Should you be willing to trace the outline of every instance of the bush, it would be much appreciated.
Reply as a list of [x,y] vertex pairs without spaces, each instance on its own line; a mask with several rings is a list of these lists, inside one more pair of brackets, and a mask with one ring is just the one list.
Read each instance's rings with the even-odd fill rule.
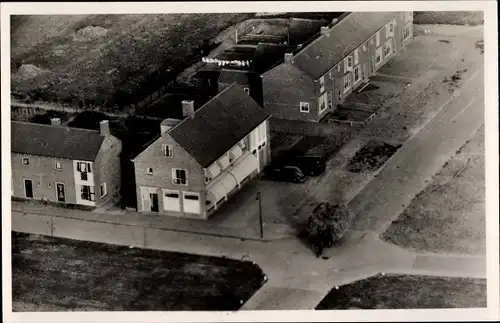
[[346,205],[333,205],[327,202],[323,202],[318,205],[308,219],[308,230],[310,241],[317,256],[321,255],[323,249],[331,246],[335,243],[340,241],[345,236],[349,229],[350,224],[353,218],[353,213],[348,209]]

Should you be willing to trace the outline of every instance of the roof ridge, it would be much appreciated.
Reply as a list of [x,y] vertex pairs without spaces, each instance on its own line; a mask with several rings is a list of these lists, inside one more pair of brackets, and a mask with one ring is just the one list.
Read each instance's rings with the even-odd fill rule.
[[24,124],[28,125],[44,127],[51,128],[64,128],[68,129],[81,131],[96,132],[100,134],[100,131],[98,130],[83,128],[76,127],[72,127],[61,125],[52,125],[39,123],[23,121],[19,121],[11,120],[11,123]]
[[[235,85],[238,83],[234,82],[232,84],[227,87],[203,104],[198,110],[194,111],[194,115],[205,108],[207,105],[215,99],[219,97],[219,96],[227,91]],[[187,120],[191,118],[188,117],[184,117],[181,121],[171,128],[170,131],[174,130],[175,129],[180,125],[187,121]]]

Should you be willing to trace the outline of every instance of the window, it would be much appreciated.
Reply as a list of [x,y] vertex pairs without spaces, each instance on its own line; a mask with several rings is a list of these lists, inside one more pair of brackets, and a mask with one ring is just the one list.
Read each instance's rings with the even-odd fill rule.
[[165,197],[174,198],[179,198],[179,194],[177,193],[171,192],[167,192],[166,194],[165,192]]
[[347,59],[347,64],[348,68],[352,68],[353,66],[353,57],[349,56]]
[[25,157],[22,158],[22,163],[24,166],[28,166],[30,165],[30,161],[29,158]]
[[61,170],[62,168],[62,166],[60,162],[56,161],[55,162],[55,169],[57,170]]
[[405,27],[404,36],[404,38],[403,36],[404,40],[407,40],[410,36],[411,32],[410,34],[410,28],[409,26]]
[[83,181],[87,181],[88,179],[88,173],[86,172],[82,172],[80,173],[81,177],[82,182]]
[[247,94],[250,94],[250,89],[247,87],[245,87],[244,90]]
[[354,70],[354,83],[356,83],[361,79],[360,74],[360,68],[358,67],[357,66]]
[[147,168],[147,173],[148,175],[152,175],[153,173],[153,168]]
[[389,29],[390,33],[393,33],[394,31],[394,24],[395,23],[391,22],[389,24]]
[[367,49],[367,45],[365,42],[362,47],[363,51],[366,51]]
[[246,147],[246,143],[245,139],[244,139],[240,141],[239,144],[239,145],[241,149],[245,149]]
[[95,195],[94,188],[93,186],[89,186],[85,185],[81,187],[81,198],[82,200],[91,201],[95,201]]
[[100,186],[100,196],[101,198],[107,195],[107,187],[106,183],[102,183]]
[[354,65],[358,65],[359,61],[359,56],[358,49],[355,49],[354,54]]
[[319,103],[319,114],[320,114],[326,110],[328,106],[327,105],[327,93],[324,93],[324,94],[320,96],[318,101]]
[[173,183],[179,185],[187,185],[187,171],[183,169],[172,169],[172,171]]
[[171,157],[173,156],[172,147],[171,145],[166,144],[162,144],[162,147],[163,155],[167,157]]
[[351,73],[347,73],[343,78],[343,85],[344,93],[346,93],[351,87]]
[[394,33],[393,35],[394,29],[393,22],[389,22],[386,26],[386,38],[388,38],[393,37]]
[[382,48],[378,48],[376,51],[375,62],[376,67],[378,65],[382,62]]
[[352,56],[348,56],[344,61],[344,72],[347,72],[352,71],[353,64],[353,60]]
[[340,72],[341,67],[339,66],[341,65],[337,65],[337,72]]
[[78,162],[77,165],[77,171],[82,172],[86,172],[91,173],[91,167],[90,163],[86,162]]
[[300,112],[307,113],[309,113],[309,103],[307,102],[300,102]]
[[376,36],[376,47],[379,47],[380,45],[380,31],[377,31]]
[[323,76],[319,79],[320,89],[320,93],[323,93],[324,91],[324,76]]
[[391,39],[387,41],[384,45],[384,57],[387,57],[391,55],[392,51],[392,41]]
[[370,40],[370,44],[373,45],[374,43],[374,38],[373,36]]

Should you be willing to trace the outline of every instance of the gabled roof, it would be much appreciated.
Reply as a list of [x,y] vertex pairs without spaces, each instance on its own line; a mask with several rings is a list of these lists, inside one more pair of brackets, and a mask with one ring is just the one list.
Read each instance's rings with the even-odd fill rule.
[[11,152],[16,153],[77,160],[94,161],[99,151],[105,137],[95,130],[91,130],[67,127],[11,121]]
[[293,63],[309,75],[312,79],[317,79],[323,75],[329,70],[340,62],[345,56],[353,51],[365,42],[375,33],[401,12],[354,12],[349,14],[330,29],[329,36],[322,35],[310,44],[306,46],[294,56]]
[[203,167],[208,167],[270,116],[267,112],[263,109],[237,84],[233,84],[221,92],[196,111],[193,117],[186,118],[168,132],[173,139],[182,147]]

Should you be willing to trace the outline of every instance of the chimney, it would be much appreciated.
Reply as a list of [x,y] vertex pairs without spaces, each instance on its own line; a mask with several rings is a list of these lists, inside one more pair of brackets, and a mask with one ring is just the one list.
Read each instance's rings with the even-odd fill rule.
[[194,101],[190,100],[183,100],[182,103],[182,109],[183,117],[194,117]]
[[61,125],[61,121],[60,118],[52,118],[50,119],[51,125],[57,126]]
[[291,53],[285,53],[284,58],[284,62],[287,63],[292,63],[293,61],[293,54]]
[[338,18],[333,18],[331,24],[332,25],[336,24],[338,22]]
[[102,120],[100,123],[100,133],[103,135],[108,135],[110,134],[109,121],[107,120]]
[[330,32],[330,28],[326,27],[327,26],[322,26],[321,29],[321,34],[327,36],[329,36]]

